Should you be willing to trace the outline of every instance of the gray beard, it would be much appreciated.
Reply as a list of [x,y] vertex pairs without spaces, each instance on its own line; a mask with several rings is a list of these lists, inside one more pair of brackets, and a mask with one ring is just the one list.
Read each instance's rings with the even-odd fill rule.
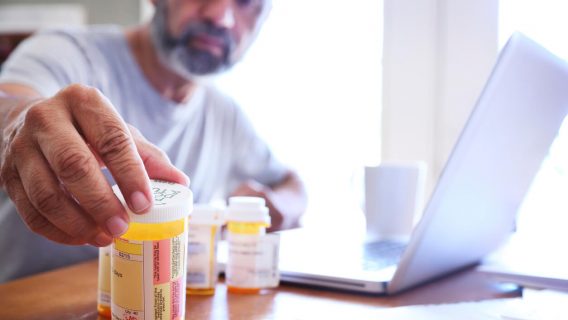
[[[151,39],[161,63],[167,66],[175,72],[187,79],[194,79],[220,73],[230,68],[235,63],[229,58],[235,46],[234,41],[226,30],[221,30],[210,25],[204,22],[197,22],[189,25],[179,38],[175,38],[168,32],[167,25],[167,9],[164,1],[158,1],[156,8],[156,12],[150,26]],[[223,49],[223,53],[221,57],[216,56],[207,51],[192,48],[187,46],[193,36],[199,33],[203,33],[222,38],[226,45]]]

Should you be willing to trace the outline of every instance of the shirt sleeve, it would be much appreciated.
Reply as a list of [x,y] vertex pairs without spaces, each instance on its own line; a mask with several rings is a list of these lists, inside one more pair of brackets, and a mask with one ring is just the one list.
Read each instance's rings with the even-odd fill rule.
[[62,88],[73,83],[91,84],[90,77],[92,66],[85,50],[71,34],[67,32],[52,30],[40,32],[23,41],[10,56],[3,66],[0,75],[0,83],[18,83],[32,87],[43,96],[48,97],[52,96]]
[[234,138],[234,142],[233,147],[234,151],[234,161],[233,170],[237,178],[242,181],[253,179],[265,185],[274,185],[282,181],[289,170],[285,165],[278,160],[265,141],[258,135],[250,121],[238,107],[235,115]]

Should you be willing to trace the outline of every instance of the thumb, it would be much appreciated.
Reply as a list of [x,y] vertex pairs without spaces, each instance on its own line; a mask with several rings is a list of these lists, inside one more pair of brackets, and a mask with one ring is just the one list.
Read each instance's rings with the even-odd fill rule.
[[142,135],[136,128],[129,126],[131,133],[136,145],[139,154],[143,162],[148,175],[152,179],[158,179],[176,183],[186,186],[190,186],[190,180],[188,176],[172,164],[166,153],[145,139]]

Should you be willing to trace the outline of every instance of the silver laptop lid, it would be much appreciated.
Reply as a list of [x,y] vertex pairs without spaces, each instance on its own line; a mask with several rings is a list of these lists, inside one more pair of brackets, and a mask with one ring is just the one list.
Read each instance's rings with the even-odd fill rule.
[[519,33],[513,35],[502,51],[490,77],[446,165],[420,222],[415,229],[408,247],[388,288],[388,292],[397,292],[471,264],[475,263],[501,243],[513,231],[516,213],[533,179],[548,151],[568,111],[568,64]]

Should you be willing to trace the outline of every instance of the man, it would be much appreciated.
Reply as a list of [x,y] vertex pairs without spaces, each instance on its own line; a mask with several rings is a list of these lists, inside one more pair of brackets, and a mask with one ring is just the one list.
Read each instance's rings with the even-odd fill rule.
[[128,216],[114,195],[101,168],[106,167],[120,188],[131,210],[142,215],[152,204],[148,178],[157,178],[189,185],[189,175],[196,202],[207,202],[218,197],[233,195],[261,196],[266,199],[272,219],[273,230],[295,227],[306,206],[305,191],[297,175],[277,161],[263,141],[259,139],[239,108],[229,99],[203,83],[202,78],[226,70],[239,60],[255,37],[270,8],[269,0],[153,0],[157,10],[151,23],[125,31],[111,27],[41,32],[20,45],[3,67],[0,77],[0,108],[2,124],[2,147],[0,151],[0,181],[4,191],[0,196],[0,282],[17,277],[95,257],[96,247],[81,245],[105,246],[127,230]]

